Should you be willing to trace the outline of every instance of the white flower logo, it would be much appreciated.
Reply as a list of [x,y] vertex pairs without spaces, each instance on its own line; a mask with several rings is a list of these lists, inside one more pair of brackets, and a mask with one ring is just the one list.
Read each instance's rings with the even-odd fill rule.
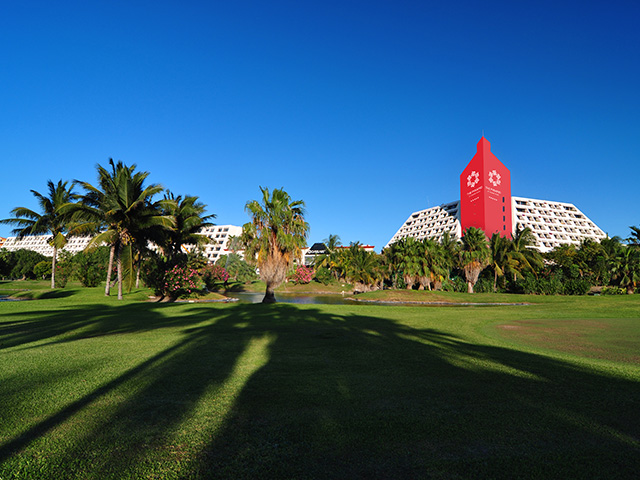
[[501,175],[495,170],[491,170],[493,171],[489,172],[488,181],[495,187],[501,184]]
[[479,175],[477,171],[473,171],[468,175],[467,180],[467,186],[471,188],[475,187],[478,184],[479,180]]

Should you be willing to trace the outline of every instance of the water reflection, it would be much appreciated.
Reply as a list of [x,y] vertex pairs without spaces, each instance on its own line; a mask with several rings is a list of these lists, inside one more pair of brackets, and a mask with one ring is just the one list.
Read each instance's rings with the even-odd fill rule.
[[[358,303],[344,297],[341,295],[318,295],[308,294],[286,293],[276,293],[276,300],[281,303],[306,304],[353,304]],[[236,298],[242,303],[260,303],[264,297],[264,293],[250,292],[229,292],[224,295],[231,298]]]

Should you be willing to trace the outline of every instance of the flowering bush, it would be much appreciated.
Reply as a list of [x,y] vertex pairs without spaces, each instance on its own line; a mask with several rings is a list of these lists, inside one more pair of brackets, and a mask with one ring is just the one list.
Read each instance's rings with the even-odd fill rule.
[[314,272],[313,268],[304,266],[297,266],[296,269],[290,278],[292,282],[300,284],[307,284],[311,282],[314,276]]
[[68,262],[61,262],[56,264],[55,277],[55,284],[56,288],[65,288],[67,284],[69,278],[72,272],[72,265]]
[[171,298],[179,298],[187,296],[198,289],[198,276],[196,270],[188,267],[175,266],[167,271],[164,278],[164,289]]
[[226,269],[220,265],[208,265],[201,270],[203,279],[208,290],[215,290],[217,286],[216,284],[223,283],[228,281],[230,276]]

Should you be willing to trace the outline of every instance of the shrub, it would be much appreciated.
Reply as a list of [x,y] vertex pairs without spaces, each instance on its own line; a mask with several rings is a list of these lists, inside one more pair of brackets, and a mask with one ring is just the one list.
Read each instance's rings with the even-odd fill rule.
[[221,283],[226,283],[229,279],[229,274],[223,266],[219,265],[206,265],[201,271],[202,278],[205,284],[206,288],[210,291],[216,290]]
[[177,265],[166,272],[164,279],[164,292],[170,297],[174,299],[187,297],[192,293],[198,290],[198,284],[199,278],[196,270],[188,267],[183,267]]
[[606,286],[602,288],[601,293],[603,295],[624,295],[627,293],[626,289],[620,287],[614,286]]
[[325,268],[326,267],[321,267],[315,271],[315,275],[314,280],[324,285],[329,285],[332,281],[333,277],[329,269]]
[[38,278],[45,279],[50,278],[51,274],[51,262],[44,260],[35,265],[33,271],[34,275]]
[[95,287],[105,280],[107,270],[109,254],[109,247],[102,246],[87,252],[79,252],[74,255],[72,260],[74,267],[74,276],[84,287]]
[[55,283],[55,288],[65,288],[73,270],[72,262],[66,261],[61,261],[56,264]]
[[591,284],[588,280],[580,278],[572,278],[565,281],[564,285],[564,289],[563,293],[566,295],[583,295],[587,294],[591,287]]
[[442,291],[451,292],[467,293],[467,283],[463,278],[459,277],[455,277],[452,279],[447,279],[443,280],[442,285]]
[[216,265],[220,265],[224,267],[229,274],[231,280],[246,283],[250,283],[258,278],[254,267],[251,266],[236,253],[230,253],[232,254],[222,256],[216,261]]
[[492,293],[493,291],[493,280],[491,280],[487,278],[480,278],[477,282],[474,287],[474,292],[479,293]]
[[309,284],[312,280],[314,276],[314,272],[313,268],[305,266],[297,266],[294,272],[290,277],[291,281],[298,284]]

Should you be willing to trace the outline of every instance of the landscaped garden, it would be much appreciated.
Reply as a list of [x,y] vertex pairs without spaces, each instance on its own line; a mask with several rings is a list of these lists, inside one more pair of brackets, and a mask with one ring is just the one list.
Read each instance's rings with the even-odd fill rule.
[[464,303],[469,298],[478,303],[524,302],[528,305],[491,306],[287,305],[148,302],[149,289],[134,290],[121,301],[105,296],[103,287],[31,290],[38,282],[0,282],[0,293],[16,293],[16,288],[25,288],[21,295],[40,300],[0,302],[0,479],[259,478],[637,478],[640,463],[640,306],[636,296],[531,296],[409,291],[401,294],[421,299],[443,298]]

